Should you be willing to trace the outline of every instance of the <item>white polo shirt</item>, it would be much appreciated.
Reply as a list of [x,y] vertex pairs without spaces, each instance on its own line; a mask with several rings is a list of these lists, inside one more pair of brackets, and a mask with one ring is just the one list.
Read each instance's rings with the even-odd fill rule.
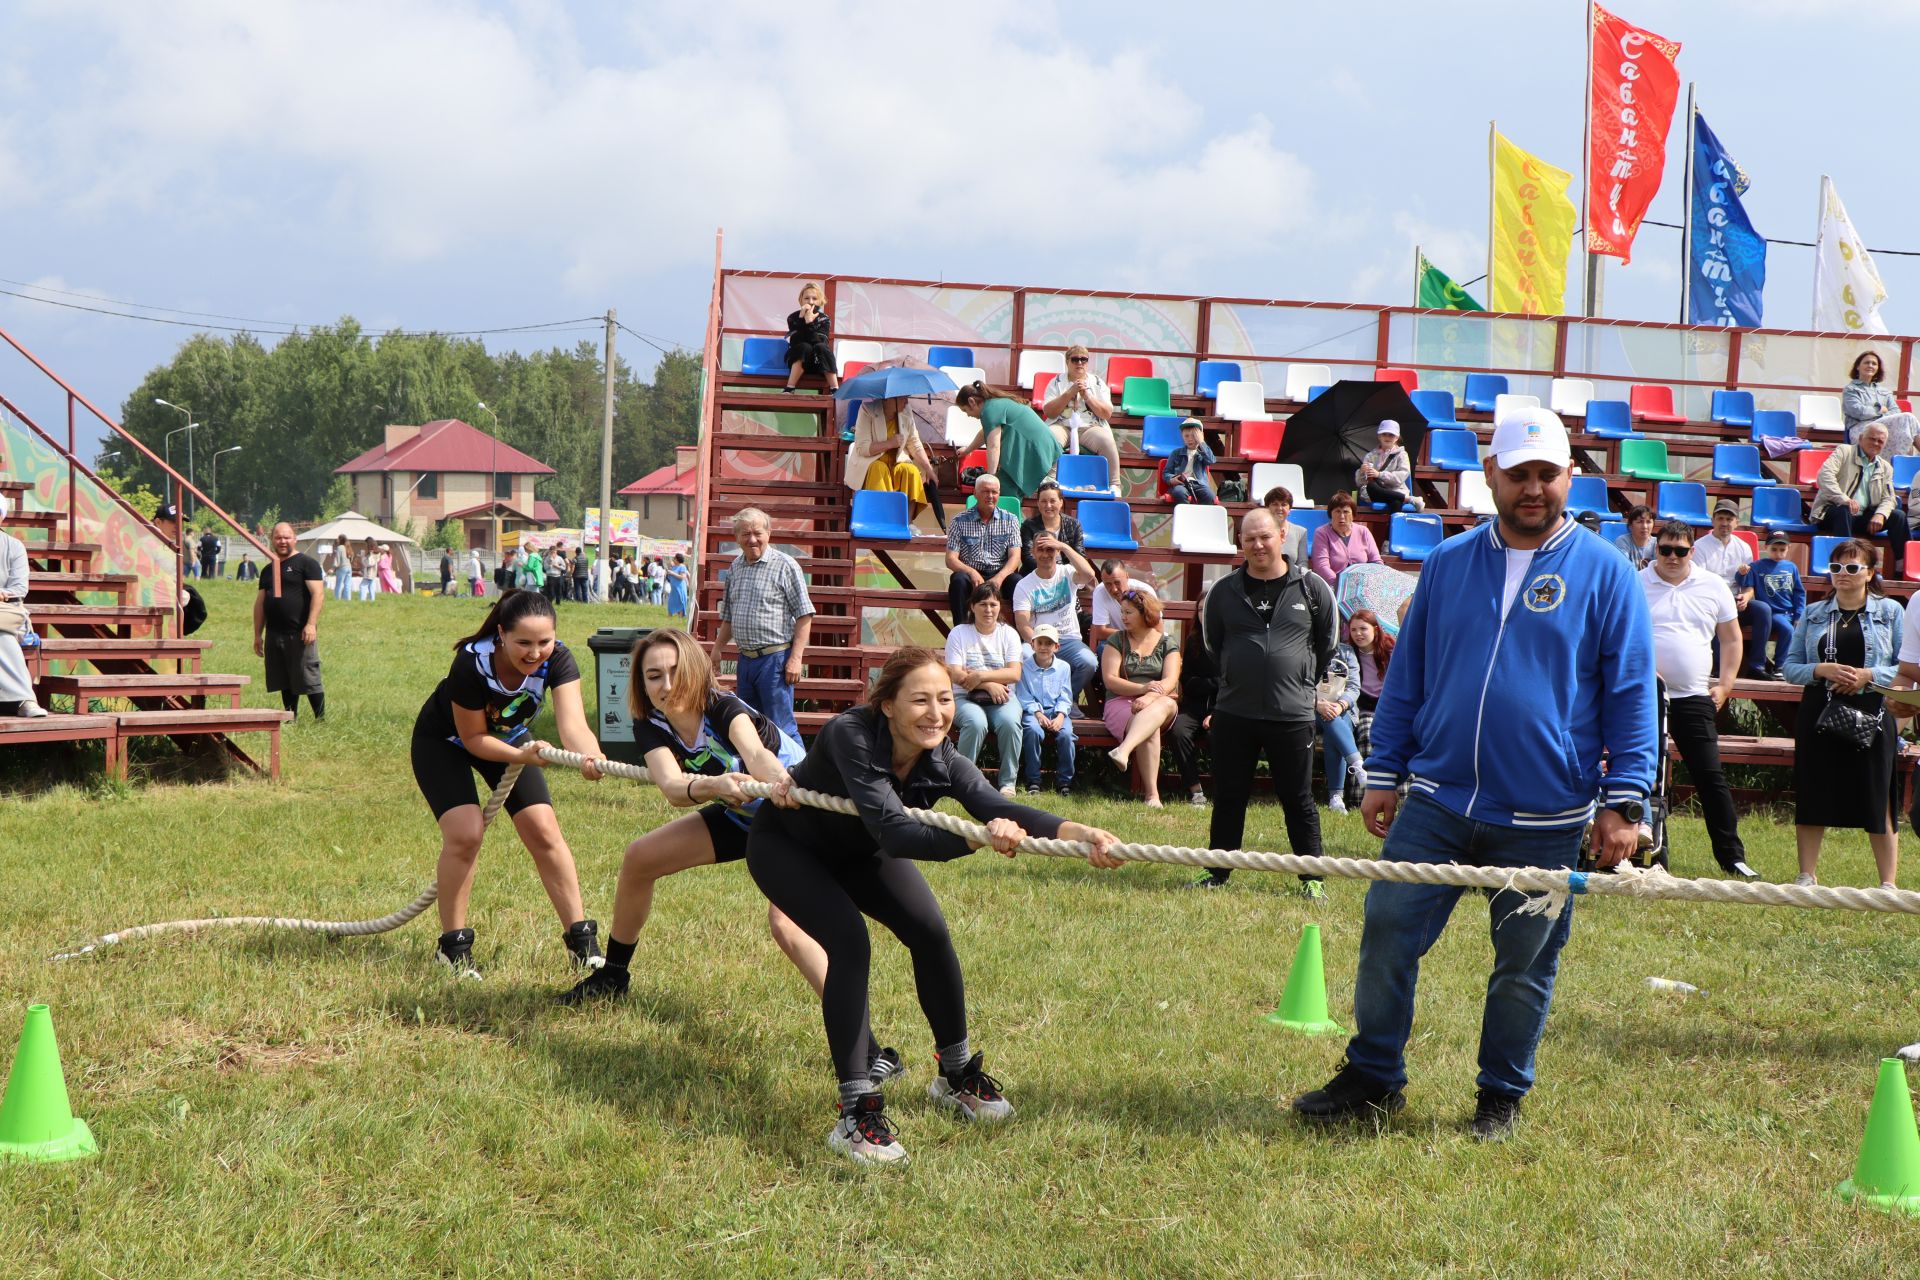
[[1752,564],[1754,557],[1752,551],[1742,539],[1733,536],[1724,542],[1716,535],[1709,533],[1697,538],[1691,559],[1694,566],[1715,574],[1730,586],[1735,584],[1740,573]]
[[1711,689],[1712,645],[1719,624],[1736,620],[1738,615],[1730,587],[1719,576],[1695,563],[1689,565],[1689,576],[1677,585],[1666,582],[1651,564],[1640,573],[1652,624],[1657,674],[1666,685],[1670,697],[1702,696]]

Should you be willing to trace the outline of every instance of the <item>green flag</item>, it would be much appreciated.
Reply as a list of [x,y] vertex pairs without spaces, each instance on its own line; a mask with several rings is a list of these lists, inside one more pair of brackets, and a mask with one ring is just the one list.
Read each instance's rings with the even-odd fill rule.
[[1486,309],[1450,278],[1436,268],[1422,255],[1419,259],[1416,305],[1425,308],[1471,311],[1482,311]]

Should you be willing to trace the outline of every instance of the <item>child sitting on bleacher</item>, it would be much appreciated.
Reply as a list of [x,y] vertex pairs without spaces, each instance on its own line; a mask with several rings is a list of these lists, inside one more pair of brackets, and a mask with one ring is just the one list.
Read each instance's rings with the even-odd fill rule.
[[1203,425],[1198,418],[1188,417],[1181,423],[1182,447],[1168,456],[1163,465],[1162,477],[1174,504],[1218,505],[1218,500],[1210,484],[1208,469],[1217,459],[1204,441]]
[[1773,649],[1770,657],[1762,640],[1763,651],[1748,658],[1748,665],[1763,668],[1770,674],[1777,672],[1788,651],[1795,626],[1805,610],[1806,591],[1797,567],[1789,557],[1789,540],[1785,534],[1776,532],[1767,537],[1764,556],[1742,571],[1740,582],[1754,591],[1754,598],[1773,610],[1769,631]]
[[1396,421],[1387,418],[1379,423],[1377,429],[1377,447],[1366,454],[1355,474],[1356,496],[1363,502],[1381,504],[1390,513],[1396,513],[1404,508],[1419,511],[1422,504],[1410,494],[1412,466],[1407,452],[1400,442],[1400,428]]
[[1076,740],[1073,717],[1074,695],[1069,667],[1057,659],[1060,638],[1056,626],[1042,623],[1032,630],[1032,661],[1024,664],[1015,692],[1023,714],[1020,777],[1028,794],[1039,793],[1041,744],[1046,736],[1053,735],[1056,743],[1055,787],[1060,795],[1069,795],[1075,771]]

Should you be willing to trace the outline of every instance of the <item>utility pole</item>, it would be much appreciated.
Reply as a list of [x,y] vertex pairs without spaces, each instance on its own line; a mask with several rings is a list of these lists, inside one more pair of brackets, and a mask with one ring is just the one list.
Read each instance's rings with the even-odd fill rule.
[[595,573],[602,600],[610,599],[610,584],[611,516],[615,365],[615,345],[616,313],[611,307],[606,313],[605,344],[605,372],[602,447],[599,500],[600,506],[599,547]]

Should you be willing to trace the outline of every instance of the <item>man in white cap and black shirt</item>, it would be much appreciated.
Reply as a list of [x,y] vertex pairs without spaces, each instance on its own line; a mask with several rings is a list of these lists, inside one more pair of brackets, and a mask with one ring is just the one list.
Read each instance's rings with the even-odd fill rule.
[[1355,474],[1356,496],[1361,502],[1383,504],[1389,513],[1396,513],[1406,507],[1418,511],[1422,504],[1411,496],[1412,465],[1408,453],[1401,444],[1399,423],[1386,418],[1377,427],[1377,447],[1366,454]]
[[[1374,715],[1363,817],[1387,860],[1573,870],[1590,819],[1597,862],[1610,868],[1634,853],[1654,773],[1657,701],[1646,593],[1624,556],[1566,516],[1572,457],[1564,424],[1550,411],[1531,407],[1498,423],[1484,467],[1498,519],[1443,541],[1424,563]],[[1369,887],[1354,993],[1356,1030],[1339,1071],[1326,1086],[1295,1098],[1294,1109],[1309,1121],[1380,1120],[1402,1107],[1418,969],[1465,888],[1380,881]],[[1502,890],[1489,899],[1495,961],[1485,999],[1473,1137],[1489,1141],[1506,1137],[1534,1080],[1535,1053],[1546,1023],[1559,956],[1570,930],[1571,900],[1557,920],[1517,911],[1530,897]]]

